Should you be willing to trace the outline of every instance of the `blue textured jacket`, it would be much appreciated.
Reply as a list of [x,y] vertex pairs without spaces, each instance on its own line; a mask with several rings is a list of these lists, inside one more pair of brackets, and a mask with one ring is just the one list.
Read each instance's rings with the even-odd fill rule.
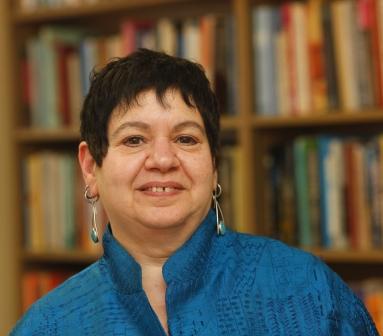
[[[360,300],[356,298],[342,280],[316,257],[271,239],[235,233],[229,230],[223,237],[215,234],[215,214],[211,212],[188,241],[168,259],[163,268],[164,278],[167,284],[166,299],[169,332],[172,336],[257,335],[268,335],[351,336],[378,335],[373,323]],[[131,335],[162,336],[164,332],[142,288],[140,267],[116,240],[108,228],[103,237],[104,254],[102,258],[64,283],[34,304],[14,328],[10,335],[72,335]]]

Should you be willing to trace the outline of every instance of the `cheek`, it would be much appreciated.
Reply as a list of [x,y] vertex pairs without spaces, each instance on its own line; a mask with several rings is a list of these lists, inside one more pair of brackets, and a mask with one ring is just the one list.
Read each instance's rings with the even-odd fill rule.
[[115,157],[111,157],[104,161],[102,168],[102,172],[100,182],[106,187],[111,187],[116,188],[125,186],[132,183],[142,167],[144,159],[139,157],[123,157],[117,156]]
[[203,155],[195,157],[190,157],[184,160],[183,161],[185,170],[191,179],[196,183],[200,184],[199,187],[210,190],[214,189],[213,188],[215,179],[215,175],[211,157],[206,155]]

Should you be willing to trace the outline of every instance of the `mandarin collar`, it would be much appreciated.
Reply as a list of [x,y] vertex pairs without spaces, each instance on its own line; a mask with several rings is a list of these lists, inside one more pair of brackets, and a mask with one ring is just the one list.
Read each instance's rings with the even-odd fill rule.
[[[190,238],[172,255],[168,258],[163,267],[163,274],[165,281],[168,285],[173,282],[181,282],[193,280],[197,278],[204,273],[203,271],[206,266],[209,253],[216,238],[215,212],[211,209],[208,214]],[[123,246],[114,238],[109,224],[103,236],[103,245],[104,253],[103,258],[105,261],[113,282],[116,284],[118,291],[127,294],[131,294],[142,291],[142,276],[141,267]]]

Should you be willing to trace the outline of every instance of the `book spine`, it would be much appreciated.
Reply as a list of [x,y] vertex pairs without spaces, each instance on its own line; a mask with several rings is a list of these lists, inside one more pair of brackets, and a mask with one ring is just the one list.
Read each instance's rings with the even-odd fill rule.
[[320,186],[320,190],[321,222],[321,226],[322,246],[326,248],[331,247],[331,243],[329,232],[330,219],[329,218],[329,184],[326,165],[328,165],[329,155],[329,139],[323,136],[318,139],[319,149],[319,166]]
[[332,13],[331,14],[333,21],[333,37],[335,48],[335,55],[338,83],[340,90],[340,97],[341,107],[347,111],[356,111],[359,109],[360,105],[359,93],[357,85],[358,81],[356,69],[355,51],[356,53],[355,40],[353,14],[353,3],[346,0],[340,0],[330,4]]
[[255,67],[255,90],[256,112],[261,115],[275,115],[277,112],[277,105],[276,80],[275,45],[274,41],[275,35],[274,15],[275,9],[268,6],[261,6],[255,8],[253,11],[253,44]]
[[322,29],[322,25],[323,17],[322,19],[321,0],[310,0],[308,3],[308,20],[307,18],[309,63],[310,68],[309,72],[311,84],[312,98],[312,106],[315,112],[323,113],[328,109],[327,86],[325,70],[324,47],[324,33]]
[[328,107],[333,110],[339,108],[340,104],[339,90],[338,83],[339,83],[338,76],[336,69],[335,51],[334,40],[334,35],[333,28],[334,30],[334,25],[331,8],[329,2],[322,2],[322,25],[324,40],[324,50],[325,68],[325,72],[327,87]]
[[294,141],[294,162],[295,184],[297,195],[297,212],[298,226],[299,242],[301,246],[312,246],[312,236],[310,218],[310,211],[309,196],[308,183],[309,185],[308,177],[307,160],[308,162],[307,153],[307,138],[299,138]]
[[297,104],[296,109],[298,115],[306,115],[309,113],[312,106],[312,98],[310,80],[309,55],[307,29],[307,9],[306,5],[299,3],[292,3],[290,9],[292,18],[291,22],[292,26],[292,39],[293,61],[295,65],[294,67],[296,71],[296,100]]

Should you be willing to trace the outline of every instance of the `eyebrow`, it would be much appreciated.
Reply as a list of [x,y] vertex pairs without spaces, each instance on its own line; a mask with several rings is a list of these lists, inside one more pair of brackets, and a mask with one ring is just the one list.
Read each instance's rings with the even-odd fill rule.
[[133,128],[140,129],[147,131],[149,128],[150,130],[150,125],[146,123],[138,121],[128,121],[130,122],[125,122],[118,126],[116,130],[111,134],[111,138],[113,138],[117,137],[119,133],[125,129],[129,128]]
[[[119,133],[125,129],[129,128],[133,128],[140,129],[146,131],[147,131],[151,128],[150,124],[144,123],[146,122],[136,121],[127,121],[129,122],[125,122],[118,126],[118,128],[111,134],[111,138],[113,138],[117,137]],[[205,134],[205,131],[203,126],[202,126],[198,123],[194,121],[189,120],[180,123],[174,126],[173,131],[178,132],[186,128],[190,127],[198,129],[202,134]]]
[[203,134],[205,134],[205,130],[203,126],[202,126],[198,123],[194,121],[185,121],[178,124],[174,127],[174,131],[178,132],[185,128],[192,127],[192,128],[196,128]]

